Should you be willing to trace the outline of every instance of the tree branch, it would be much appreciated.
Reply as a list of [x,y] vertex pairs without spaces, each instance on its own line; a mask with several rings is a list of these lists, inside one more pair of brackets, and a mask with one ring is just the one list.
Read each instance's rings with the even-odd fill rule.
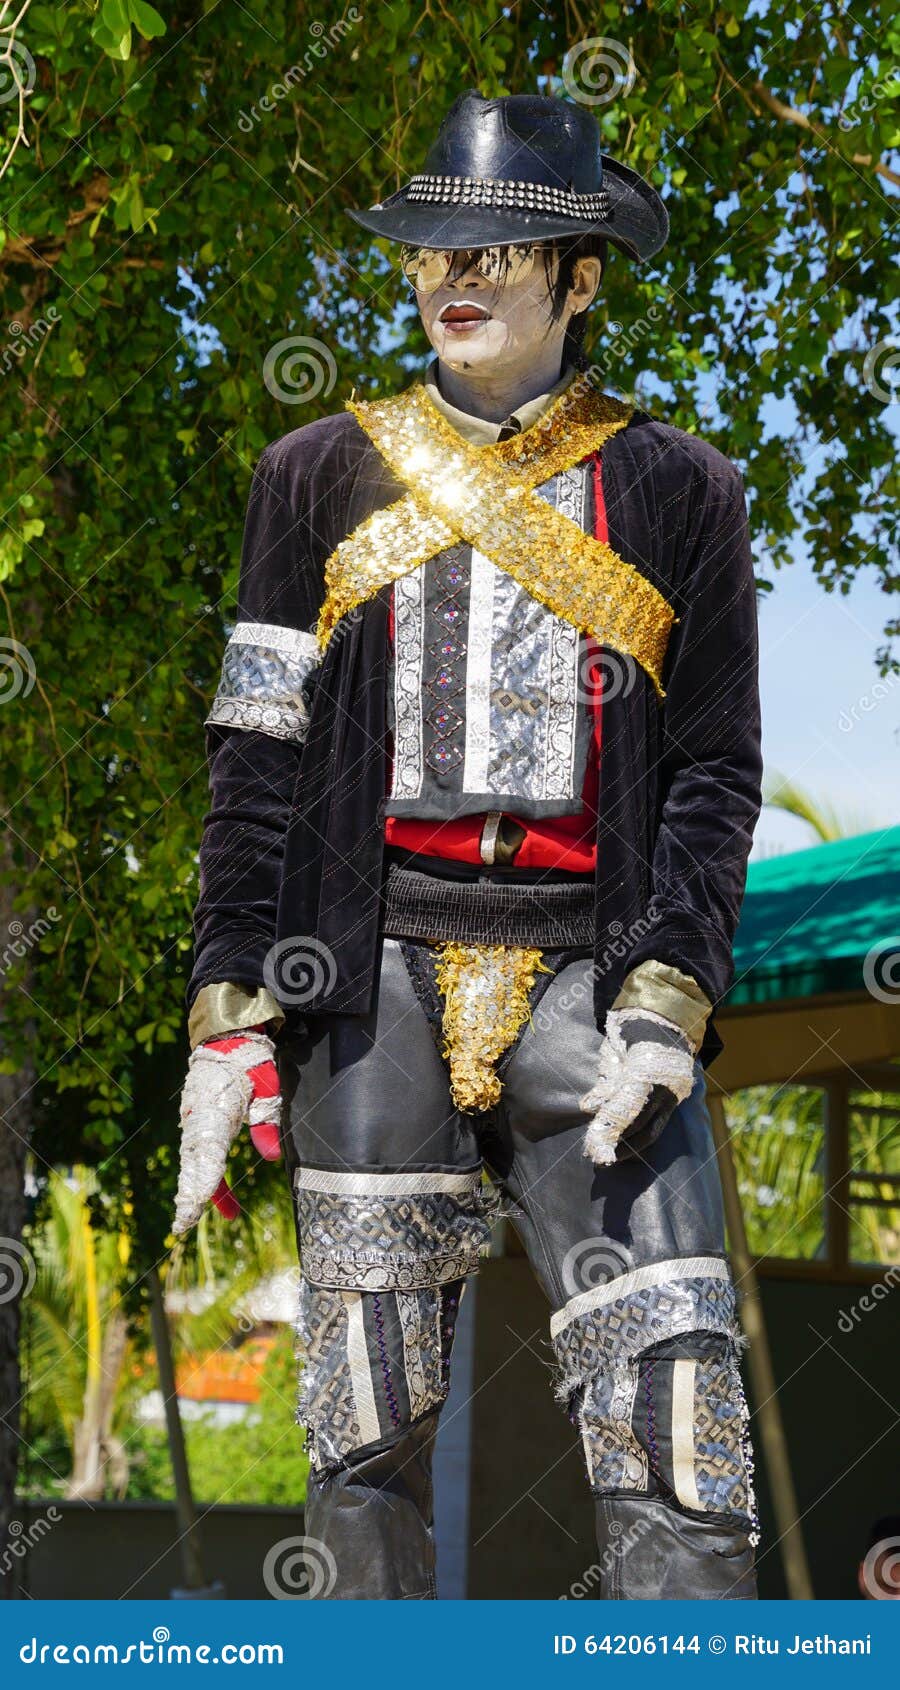
[[[752,84],[752,91],[765,106],[779,119],[805,130],[827,145],[831,145],[827,132],[800,110],[781,101],[762,83],[758,81]],[[853,154],[851,158],[851,163],[870,169],[895,185],[900,186],[900,173],[880,161],[874,162],[872,155]]]
[[[0,0],[0,37],[6,37],[6,44],[0,55],[0,66],[8,66],[11,82],[17,93],[17,119],[16,132],[7,147],[6,154],[0,167],[0,179],[5,174],[20,144],[29,145],[24,125],[24,101],[31,89],[27,84],[34,69],[34,62],[27,50],[16,42],[16,32],[32,0],[23,0],[17,15],[8,23],[4,20],[14,0]],[[26,65],[26,75],[23,81],[16,56],[24,58]]]

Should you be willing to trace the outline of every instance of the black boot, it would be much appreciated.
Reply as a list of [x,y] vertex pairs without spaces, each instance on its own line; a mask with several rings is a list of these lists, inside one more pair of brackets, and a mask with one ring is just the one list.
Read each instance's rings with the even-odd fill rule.
[[320,1597],[334,1600],[410,1600],[435,1598],[435,1552],[432,1531],[433,1516],[432,1453],[438,1418],[436,1414],[420,1420],[393,1443],[319,1476],[310,1471],[304,1524],[306,1535],[324,1545],[337,1571]]
[[655,1497],[597,1497],[596,1520],[602,1599],[637,1600],[755,1600],[757,1596],[753,1549],[745,1531],[719,1517],[697,1518],[688,1516]]

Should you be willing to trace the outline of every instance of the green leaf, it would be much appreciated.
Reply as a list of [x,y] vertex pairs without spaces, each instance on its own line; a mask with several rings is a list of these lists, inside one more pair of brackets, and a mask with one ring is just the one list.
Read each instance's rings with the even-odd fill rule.
[[92,35],[94,39],[101,48],[109,57],[123,61],[129,59],[131,54],[131,29],[129,28],[121,35],[109,30],[102,24],[95,24],[92,30]]
[[127,0],[131,19],[141,35],[145,40],[163,35],[166,31],[166,25],[164,20],[156,9],[145,0]]
[[102,0],[99,16],[92,29],[93,37],[109,57],[126,61],[131,55],[131,25],[127,0]]
[[102,0],[101,7],[101,15],[104,26],[112,33],[121,35],[129,26],[129,0]]

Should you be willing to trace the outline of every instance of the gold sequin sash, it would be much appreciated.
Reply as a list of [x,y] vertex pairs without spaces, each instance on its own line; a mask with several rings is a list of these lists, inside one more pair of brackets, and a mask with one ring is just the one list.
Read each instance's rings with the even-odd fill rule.
[[410,488],[409,494],[363,521],[333,552],[326,565],[326,594],[317,631],[323,649],[341,618],[380,589],[462,539],[518,582],[536,600],[586,634],[641,664],[662,697],[661,672],[674,612],[662,594],[606,542],[595,539],[533,489],[588,456],[628,423],[632,408],[576,381],[529,430],[493,446],[474,446],[464,441],[435,407],[421,385],[385,401],[349,404],[351,411],[397,477]]

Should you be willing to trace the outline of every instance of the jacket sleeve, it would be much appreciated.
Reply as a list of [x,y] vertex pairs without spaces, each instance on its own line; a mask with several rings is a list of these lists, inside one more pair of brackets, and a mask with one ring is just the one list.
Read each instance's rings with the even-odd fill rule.
[[282,441],[263,452],[252,479],[243,539],[237,620],[226,646],[219,686],[207,720],[207,750],[211,799],[200,846],[200,893],[194,916],[195,962],[187,993],[192,1044],[227,1027],[281,1016],[272,990],[272,961],[282,856],[319,659],[314,630],[322,594],[321,565],[315,564],[302,450],[287,451]]
[[687,541],[673,596],[678,619],[670,639],[659,751],[661,808],[650,870],[650,924],[631,957],[632,975],[650,961],[662,967],[664,984],[690,990],[693,981],[713,1006],[726,993],[733,977],[732,947],[744,891],[747,861],[761,802],[761,765],[756,595],[743,484],[737,469],[709,448],[709,460],[696,467]]

